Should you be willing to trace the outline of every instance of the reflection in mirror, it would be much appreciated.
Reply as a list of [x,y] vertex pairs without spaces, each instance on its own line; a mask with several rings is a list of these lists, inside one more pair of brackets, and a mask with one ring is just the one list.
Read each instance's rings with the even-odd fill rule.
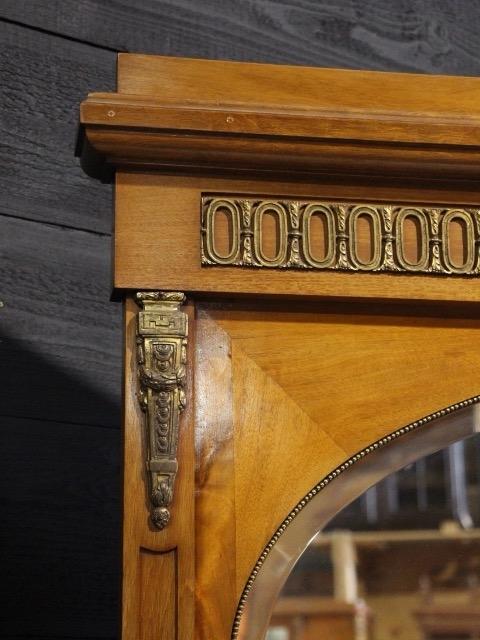
[[[459,577],[451,591],[462,613],[452,617],[477,623],[471,597],[475,593],[477,528],[480,524],[477,501],[479,444],[475,434],[480,432],[480,405],[476,396],[436,412],[392,432],[353,456],[316,485],[294,508],[275,532],[255,566],[239,604],[232,635],[237,640],[294,640],[353,639],[357,640],[435,638],[446,640],[472,638],[470,629],[449,628],[448,607],[444,616],[445,626],[438,630],[430,624],[443,616],[443,589],[437,589],[441,569],[463,575],[463,588]],[[402,585],[401,574],[417,565],[423,569],[414,579],[415,589],[397,586],[398,594],[409,594],[418,604],[415,615],[409,613],[401,600],[382,600],[387,588],[379,579],[389,575],[391,585]],[[334,625],[330,622],[325,631],[314,631],[308,636],[306,620],[316,610],[322,620],[321,605],[327,614],[342,620],[343,629],[334,636]],[[382,626],[382,612],[374,609],[372,596],[377,595],[392,613],[391,621]],[[431,556],[446,557],[443,567],[420,562],[422,549],[429,549]],[[444,550],[448,541],[447,549],[474,550],[465,565],[459,553],[450,558]],[[372,545],[384,555],[362,554],[360,548],[371,549]],[[404,629],[406,617],[415,619],[409,631]],[[396,547],[409,550],[403,556],[396,554]],[[408,636],[415,624],[416,636]]]
[[[425,456],[386,476],[337,513],[310,542],[293,569],[276,600],[266,635],[267,640],[453,640],[480,638],[480,434],[450,445],[432,454]],[[401,451],[400,441],[395,445]]]

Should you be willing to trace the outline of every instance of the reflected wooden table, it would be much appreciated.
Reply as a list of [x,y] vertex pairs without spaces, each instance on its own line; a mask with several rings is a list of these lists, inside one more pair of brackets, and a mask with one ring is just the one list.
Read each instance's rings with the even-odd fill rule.
[[[285,640],[319,640],[324,637],[333,640],[355,640],[359,638],[366,640],[374,637],[371,633],[373,621],[372,613],[364,606],[342,602],[331,598],[311,597],[285,597],[278,600],[270,622],[271,634],[271,640],[275,640],[274,629],[286,629],[289,634],[284,636]],[[282,637],[279,632],[278,639]]]

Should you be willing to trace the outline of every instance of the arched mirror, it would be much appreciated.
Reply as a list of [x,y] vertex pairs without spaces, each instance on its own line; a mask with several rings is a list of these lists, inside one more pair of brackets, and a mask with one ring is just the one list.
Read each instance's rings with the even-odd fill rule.
[[480,631],[480,606],[477,601],[480,573],[480,444],[478,407],[471,405],[394,435],[387,441],[373,445],[328,482],[323,481],[273,545],[262,563],[246,599],[238,637],[247,640],[451,640],[478,638]]

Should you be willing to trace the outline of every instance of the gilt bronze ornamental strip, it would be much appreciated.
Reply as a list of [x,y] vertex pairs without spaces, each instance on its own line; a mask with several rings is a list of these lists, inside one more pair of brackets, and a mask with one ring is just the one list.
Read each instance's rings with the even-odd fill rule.
[[[241,267],[379,272],[416,273],[440,275],[480,275],[480,208],[427,207],[422,205],[374,204],[370,203],[252,198],[228,196],[204,196],[201,203],[202,265]],[[267,214],[275,223],[275,255],[265,253],[264,218]],[[369,226],[369,256],[359,251],[360,223]],[[228,220],[227,249],[224,242],[219,243],[216,229],[219,214]],[[416,248],[414,258],[407,250],[407,225],[415,229]],[[316,248],[314,218],[320,219],[323,230],[321,243],[324,247],[320,254]],[[453,226],[458,228],[455,242],[460,243],[460,250],[453,251]]]
[[151,504],[151,521],[158,529],[162,529],[168,524],[170,517],[170,507],[173,497],[175,481],[178,466],[177,457],[177,448],[180,412],[185,408],[186,350],[188,327],[188,317],[180,308],[185,300],[184,293],[172,292],[138,292],[135,299],[141,308],[137,320],[137,359],[139,382],[139,398],[142,409],[145,413],[147,452],[146,467],[149,480],[149,493]]

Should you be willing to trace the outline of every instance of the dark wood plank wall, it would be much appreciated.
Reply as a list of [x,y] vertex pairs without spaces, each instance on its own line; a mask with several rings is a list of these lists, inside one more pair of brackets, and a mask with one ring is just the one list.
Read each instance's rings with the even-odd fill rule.
[[345,67],[473,75],[480,73],[480,4],[457,0],[138,0],[127,2],[120,0],[2,0],[0,7],[0,281],[1,415],[0,638],[103,639],[117,637],[119,557],[121,307],[109,301],[110,267],[111,188],[83,176],[74,155],[78,105],[88,91],[115,89],[115,52],[130,51],[172,55]]

